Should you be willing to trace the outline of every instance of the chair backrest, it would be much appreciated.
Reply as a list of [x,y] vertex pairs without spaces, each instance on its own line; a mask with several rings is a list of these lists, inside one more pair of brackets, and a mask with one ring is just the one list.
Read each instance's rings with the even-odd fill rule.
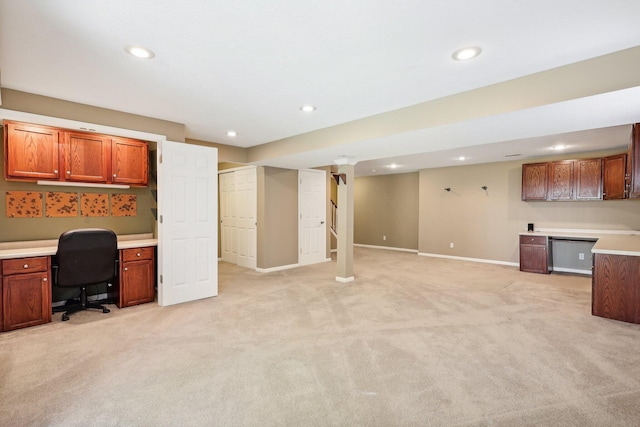
[[67,231],[60,236],[56,255],[57,273],[55,280],[57,286],[68,287],[79,287],[107,282],[115,276],[115,264],[117,257],[117,235],[110,229],[86,228]]

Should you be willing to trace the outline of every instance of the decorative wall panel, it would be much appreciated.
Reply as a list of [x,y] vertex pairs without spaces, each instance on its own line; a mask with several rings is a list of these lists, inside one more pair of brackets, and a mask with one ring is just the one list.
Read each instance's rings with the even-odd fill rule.
[[82,193],[81,198],[81,215],[87,217],[105,217],[109,215],[108,202],[108,194],[104,193]]
[[137,216],[137,196],[134,194],[111,194],[111,215],[116,217],[127,216]]
[[34,218],[43,216],[43,204],[42,202],[43,196],[41,192],[11,191],[6,191],[6,216],[10,218]]
[[45,212],[45,217],[73,217],[78,216],[78,197],[77,193],[59,192],[45,192],[45,203],[46,207]]

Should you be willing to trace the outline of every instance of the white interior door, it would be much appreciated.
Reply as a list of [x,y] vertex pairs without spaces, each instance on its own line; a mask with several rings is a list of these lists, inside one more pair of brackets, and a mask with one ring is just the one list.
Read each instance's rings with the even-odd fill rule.
[[158,146],[158,261],[159,269],[158,301],[160,305],[165,306],[218,295],[217,236],[217,148],[166,141],[162,141]]
[[237,263],[237,255],[236,240],[234,236],[237,224],[235,181],[235,174],[231,172],[219,174],[220,196],[220,210],[221,250],[221,257],[223,261],[229,262],[235,264]]
[[326,261],[326,206],[327,202],[326,195],[326,175],[325,171],[319,170],[299,170],[299,265],[311,264]]
[[255,269],[257,264],[257,167],[247,167],[227,172],[220,173],[220,190],[221,232],[222,260],[248,268]]

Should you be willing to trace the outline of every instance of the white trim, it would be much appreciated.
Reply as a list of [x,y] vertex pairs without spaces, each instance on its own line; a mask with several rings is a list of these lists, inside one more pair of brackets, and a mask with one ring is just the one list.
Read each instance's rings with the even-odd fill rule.
[[110,184],[88,183],[80,182],[58,181],[53,181],[37,180],[37,185],[53,186],[74,187],[104,188],[123,189],[129,189],[131,185],[115,184]]
[[418,253],[418,250],[403,248],[392,247],[382,246],[373,245],[359,244],[354,244],[353,246],[369,248],[377,249],[390,250],[406,252],[414,253]]
[[569,268],[557,267],[552,267],[552,272],[563,272],[570,273],[583,274],[591,276],[593,271],[589,270],[585,270]]
[[330,253],[337,253],[337,248],[335,249],[330,249]]
[[299,267],[300,265],[296,263],[296,264],[285,265],[263,269],[264,268],[256,268],[255,271],[261,273],[267,273],[284,270],[295,268]]
[[355,280],[354,276],[353,276],[346,278],[336,276],[336,281],[342,283],[347,283],[352,282]]
[[509,266],[519,267],[519,263],[502,261],[473,258],[453,256],[429,253],[422,253],[418,252],[418,256],[425,256],[430,257],[450,259],[466,261],[485,263]]

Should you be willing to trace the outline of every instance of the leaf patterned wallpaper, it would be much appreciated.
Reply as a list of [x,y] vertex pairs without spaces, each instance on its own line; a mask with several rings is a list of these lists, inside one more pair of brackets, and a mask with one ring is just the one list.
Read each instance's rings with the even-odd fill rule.
[[133,194],[112,194],[109,201],[109,194],[103,193],[83,193],[55,192],[39,192],[17,191],[6,191],[6,216],[10,218],[40,218],[44,216],[50,218],[75,217],[79,215],[87,217],[110,217],[137,216],[137,196]]

